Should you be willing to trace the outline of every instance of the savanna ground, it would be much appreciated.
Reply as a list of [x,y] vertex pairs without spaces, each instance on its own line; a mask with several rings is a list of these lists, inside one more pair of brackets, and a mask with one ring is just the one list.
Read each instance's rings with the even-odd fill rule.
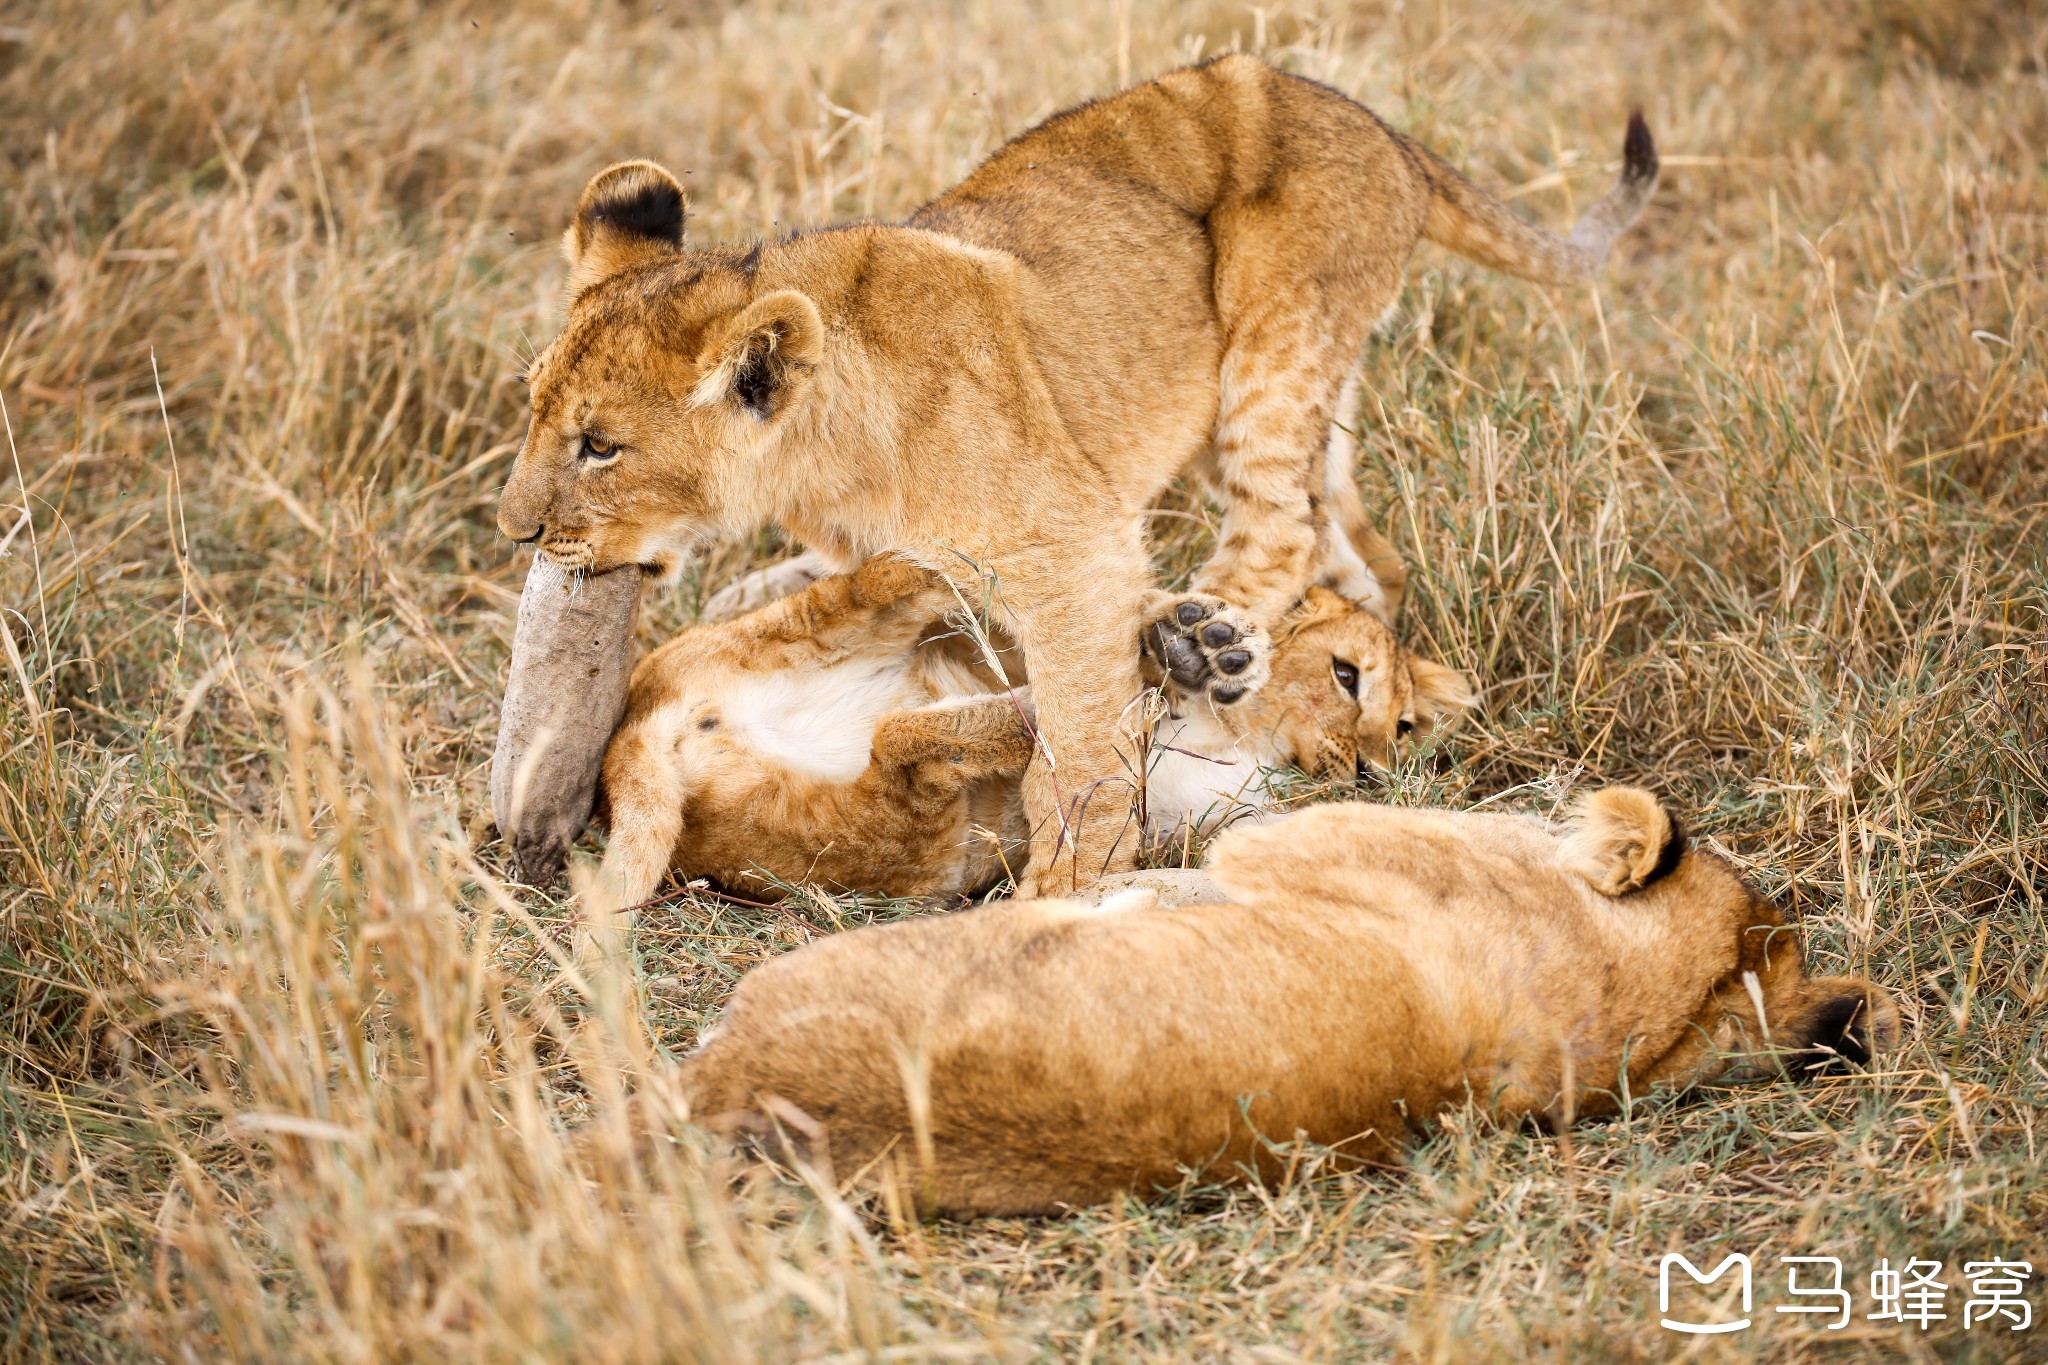
[[[2037,8],[1915,0],[1250,8],[1218,3],[1022,7],[845,0],[749,5],[73,3],[0,7],[0,622],[0,1351],[25,1358],[338,1359],[946,1358],[1577,1358],[2048,1357],[2048,1328],[1960,1327],[1964,1261],[2030,1260],[2035,1318],[2048,1316],[2048,394],[2048,36]],[[559,899],[502,883],[484,779],[522,558],[494,534],[491,509],[524,423],[516,371],[554,324],[558,234],[585,178],[612,159],[648,154],[689,173],[698,240],[735,240],[856,215],[901,216],[1008,136],[1065,103],[1236,45],[1351,91],[1553,225],[1605,187],[1629,105],[1644,104],[1666,155],[1663,188],[1596,290],[1543,291],[1423,249],[1396,323],[1370,346],[1360,477],[1416,571],[1407,635],[1480,676],[1485,708],[1449,745],[1390,778],[1391,800],[1552,810],[1575,783],[1648,779],[1797,913],[1818,967],[1868,973],[1898,994],[1908,1036],[1873,1075],[1635,1100],[1625,1119],[1553,1139],[1454,1118],[1401,1175],[1298,1172],[1269,1189],[1188,1190],[1057,1220],[925,1224],[688,1141],[650,1153],[621,1141],[615,1101],[635,1073],[688,1046],[748,964],[849,924],[928,909],[802,896],[782,911],[689,900],[650,913],[639,936],[643,1047],[617,981],[564,981]],[[1756,1258],[1756,1325],[1731,1337],[1684,1342],[1657,1326],[1655,1265],[1665,1251]],[[1865,1318],[1869,1270],[1915,1256],[1945,1262],[1949,1318],[1928,1331]],[[1786,1315],[1781,1255],[1841,1256],[1857,1319],[1837,1333]],[[650,637],[775,542],[725,547],[653,615]],[[1169,576],[1203,555],[1210,515],[1185,498],[1155,523]]]

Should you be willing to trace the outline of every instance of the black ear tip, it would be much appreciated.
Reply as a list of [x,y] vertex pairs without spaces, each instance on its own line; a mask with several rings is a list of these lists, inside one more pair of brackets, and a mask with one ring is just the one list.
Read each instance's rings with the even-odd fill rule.
[[1867,1065],[1872,1058],[1866,1029],[1860,1026],[1864,1012],[1863,1002],[1855,1001],[1845,1012],[1846,1016],[1840,1029],[1829,1042],[1839,1055],[1857,1066]]
[[634,177],[602,194],[590,208],[590,220],[626,233],[660,240],[679,246],[683,237],[686,209],[682,191],[675,184],[643,175]]
[[1663,810],[1669,825],[1669,834],[1650,873],[1644,880],[1644,886],[1653,883],[1675,871],[1689,850],[1689,839],[1685,826],[1678,816],[1666,805]]

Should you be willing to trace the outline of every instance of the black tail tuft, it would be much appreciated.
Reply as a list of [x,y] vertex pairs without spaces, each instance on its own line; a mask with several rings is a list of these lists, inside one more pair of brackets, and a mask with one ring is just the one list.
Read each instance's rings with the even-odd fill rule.
[[1625,136],[1623,180],[1631,182],[1647,181],[1656,177],[1659,170],[1659,160],[1653,137],[1640,109],[1631,111]]

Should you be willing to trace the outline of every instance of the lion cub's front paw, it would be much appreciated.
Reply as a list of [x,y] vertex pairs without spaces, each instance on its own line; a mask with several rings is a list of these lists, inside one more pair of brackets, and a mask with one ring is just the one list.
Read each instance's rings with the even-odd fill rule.
[[1250,615],[1220,599],[1199,593],[1176,597],[1158,593],[1141,636],[1144,653],[1176,689],[1189,693],[1203,693],[1220,706],[1234,703],[1264,684],[1270,674],[1269,639]]

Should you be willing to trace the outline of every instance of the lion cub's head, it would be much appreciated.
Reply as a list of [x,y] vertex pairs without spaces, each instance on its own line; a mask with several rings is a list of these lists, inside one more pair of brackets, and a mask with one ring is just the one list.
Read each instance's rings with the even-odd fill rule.
[[693,543],[725,526],[752,518],[752,491],[770,482],[759,465],[805,397],[823,348],[824,329],[814,303],[794,289],[759,293],[759,252],[682,250],[685,210],[682,187],[668,172],[650,162],[612,166],[589,182],[563,244],[569,263],[566,326],[530,366],[530,427],[499,505],[499,529],[517,541],[539,541],[542,551],[563,568],[601,571],[634,562],[667,574],[677,570]]
[[[1724,858],[1693,846],[1679,821],[1649,791],[1618,785],[1596,791],[1579,800],[1557,849],[1557,865],[1620,906],[1642,904],[1648,913],[1683,913],[1703,926],[1692,947],[1709,960],[1720,952],[1719,978],[1702,1004],[1693,1000],[1689,1031],[1646,1074],[1644,1079],[1737,1080],[1784,1071],[1797,1078],[1847,1062],[1861,1067],[1897,1045],[1901,1030],[1900,1013],[1886,992],[1861,976],[1807,974],[1798,936],[1776,904],[1752,888]],[[1718,936],[1705,928],[1717,922],[1735,928],[1733,936]]]
[[1467,675],[1411,652],[1370,612],[1327,588],[1312,587],[1302,602],[1275,625],[1271,680],[1248,700],[1242,722],[1250,733],[1269,733],[1300,768],[1321,779],[1347,778],[1369,766],[1386,767],[1397,744],[1417,740],[1454,721],[1478,699]]

